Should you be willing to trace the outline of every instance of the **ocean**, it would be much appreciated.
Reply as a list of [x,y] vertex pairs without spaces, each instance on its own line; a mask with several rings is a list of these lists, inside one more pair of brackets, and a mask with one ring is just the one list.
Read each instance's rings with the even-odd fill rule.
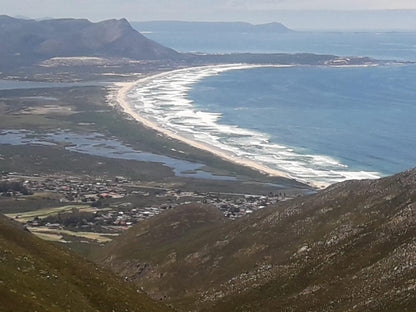
[[409,60],[416,61],[416,32],[298,32],[274,34],[269,32],[264,33],[214,32],[210,33],[176,32],[157,32],[150,29],[142,29],[147,37],[171,48],[184,52],[227,53],[239,52],[278,53],[290,53],[303,52],[321,54],[329,54],[341,56],[367,56],[387,60]]
[[[306,182],[332,183],[350,179],[375,178],[391,174],[416,166],[416,127],[414,121],[416,113],[416,66],[410,64],[370,67],[277,67],[225,66],[181,70],[156,77],[136,86],[128,95],[130,103],[145,117],[168,129],[188,138],[201,141],[237,156],[255,161],[272,169],[283,171],[293,178]],[[360,40],[356,38],[357,34],[350,34],[351,38],[344,34],[344,47],[339,47],[333,42],[326,44],[335,34],[329,33],[314,36],[309,42],[303,42],[304,47],[290,48],[286,52],[320,52],[312,48],[317,36],[322,38],[321,52],[342,55],[365,55],[386,59],[414,60],[415,40],[406,41],[411,34],[359,34]],[[259,43],[251,51],[248,45],[245,51],[260,52],[283,52],[259,48]],[[223,52],[220,41],[217,51],[212,47],[210,52]],[[377,44],[366,41],[369,37],[378,39]],[[263,38],[263,45],[267,46],[267,38]],[[381,53],[380,46],[385,47]]]

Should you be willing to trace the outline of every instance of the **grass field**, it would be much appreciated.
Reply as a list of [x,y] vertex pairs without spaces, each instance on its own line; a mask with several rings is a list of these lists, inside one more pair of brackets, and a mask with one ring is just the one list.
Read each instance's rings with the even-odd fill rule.
[[61,229],[53,229],[46,227],[28,227],[28,230],[37,236],[43,239],[51,241],[61,242],[65,243],[72,237],[80,238],[88,241],[92,241],[100,243],[105,243],[111,241],[114,237],[119,235],[116,233],[102,233],[86,232],[72,231]]
[[33,211],[19,212],[18,214],[14,213],[5,214],[7,217],[15,219],[20,222],[26,222],[31,220],[36,217],[42,219],[49,216],[56,215],[60,213],[73,211],[71,210],[75,209],[79,209],[80,212],[93,212],[98,210],[87,205],[66,205],[68,206],[56,207],[46,208]]
[[[94,232],[78,231],[72,231],[62,226],[57,228],[53,228],[46,226],[27,226],[28,230],[37,236],[45,240],[66,243],[72,238],[83,239],[83,243],[90,241],[98,243],[105,243],[111,241],[113,237],[118,236],[118,233],[108,233],[102,232],[98,233]],[[61,213],[68,213],[76,210],[79,212],[93,212],[110,210],[107,208],[99,209],[86,205],[65,205],[67,206],[45,208],[33,211],[5,214],[5,216],[24,224],[27,222],[32,220],[36,217],[42,219],[51,216],[57,215]]]

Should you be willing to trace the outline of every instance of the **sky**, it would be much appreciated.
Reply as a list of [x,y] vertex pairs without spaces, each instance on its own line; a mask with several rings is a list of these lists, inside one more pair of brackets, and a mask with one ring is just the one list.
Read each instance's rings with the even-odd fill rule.
[[280,22],[294,29],[382,29],[416,29],[416,0],[0,0],[0,13],[12,16],[23,16],[33,18],[59,18],[64,17],[85,18],[95,21],[114,18],[126,18],[131,21],[172,20],[201,21],[241,21],[250,22],[255,24],[273,22]]

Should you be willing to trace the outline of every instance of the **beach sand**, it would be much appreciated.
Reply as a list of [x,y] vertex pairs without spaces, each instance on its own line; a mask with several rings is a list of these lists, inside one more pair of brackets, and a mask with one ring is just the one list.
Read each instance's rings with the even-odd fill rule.
[[[115,99],[124,112],[128,114],[145,126],[161,133],[171,138],[178,140],[194,147],[211,153],[227,161],[233,162],[233,163],[251,168],[271,176],[276,176],[288,178],[292,178],[289,175],[283,172],[266,167],[254,161],[237,156],[202,142],[187,138],[162,127],[155,123],[143,117],[132,108],[127,99],[127,95],[132,88],[136,85],[146,81],[147,80],[156,78],[170,73],[172,72],[166,72],[161,74],[151,75],[133,82],[119,83],[114,84],[117,88],[116,90]],[[259,67],[256,65],[243,65],[239,66],[233,65],[228,67],[231,69],[240,68]],[[225,66],[223,66],[224,71],[229,69]]]

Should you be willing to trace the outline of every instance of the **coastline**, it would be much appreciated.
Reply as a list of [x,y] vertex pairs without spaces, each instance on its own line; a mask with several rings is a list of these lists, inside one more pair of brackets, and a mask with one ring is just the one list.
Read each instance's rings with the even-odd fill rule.
[[[185,69],[180,69],[178,70],[170,71],[148,76],[131,82],[121,82],[113,84],[118,88],[114,92],[114,98],[123,111],[146,127],[154,130],[166,136],[182,142],[191,146],[208,152],[224,160],[229,161],[235,164],[251,168],[267,175],[292,179],[294,179],[287,173],[264,166],[254,161],[237,156],[208,144],[182,136],[160,126],[156,123],[145,118],[135,111],[132,108],[127,99],[127,95],[134,86],[147,80],[156,78],[171,73],[183,70]],[[222,71],[260,67],[264,67],[264,65],[234,65],[225,65],[215,66],[216,69]],[[328,186],[326,183],[317,183],[309,182],[310,185],[320,188]],[[285,65],[281,66],[275,65],[267,65],[267,67],[289,67]],[[204,66],[200,68],[208,68],[213,66]]]

